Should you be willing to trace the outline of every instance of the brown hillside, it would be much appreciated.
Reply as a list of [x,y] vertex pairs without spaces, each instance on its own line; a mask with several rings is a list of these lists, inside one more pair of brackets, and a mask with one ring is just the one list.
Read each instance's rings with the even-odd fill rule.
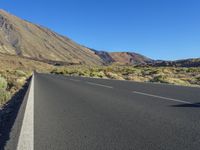
[[142,55],[136,53],[124,52],[111,52],[113,53],[109,53],[109,54],[114,61],[122,64],[141,64],[145,63],[144,64],[152,60]]
[[32,58],[40,60],[47,60],[70,63],[77,64],[94,64],[98,65],[104,63],[99,56],[89,49],[82,46],[72,41],[68,38],[60,35],[46,28],[31,23],[20,19],[0,9],[0,52],[3,53],[10,54]]

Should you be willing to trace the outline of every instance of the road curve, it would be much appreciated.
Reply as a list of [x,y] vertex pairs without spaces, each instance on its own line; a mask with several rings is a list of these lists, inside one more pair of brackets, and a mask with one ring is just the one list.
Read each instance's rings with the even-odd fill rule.
[[200,146],[200,104],[200,88],[192,88],[176,86],[155,84],[148,84],[132,82],[109,80],[74,77],[66,77],[53,75],[41,74],[35,73],[34,110],[34,148],[37,150],[64,150],[68,149],[79,150],[138,150],[171,150],[175,149],[186,150],[198,150]]

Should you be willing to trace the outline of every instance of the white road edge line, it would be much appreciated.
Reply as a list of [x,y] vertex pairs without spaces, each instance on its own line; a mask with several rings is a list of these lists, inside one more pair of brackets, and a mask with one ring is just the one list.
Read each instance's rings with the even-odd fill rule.
[[74,79],[70,79],[68,80],[79,82],[81,80]]
[[31,82],[30,89],[29,93],[25,110],[24,118],[23,119],[22,126],[21,130],[17,147],[17,150],[34,150],[34,74],[33,74]]
[[135,91],[133,91],[133,93],[143,95],[157,98],[161,99],[165,99],[165,100],[178,102],[186,104],[191,104],[193,103],[182,100],[170,98],[156,95],[146,93]]
[[95,83],[91,82],[86,82],[87,84],[99,86],[109,88],[113,88],[113,87],[105,85]]

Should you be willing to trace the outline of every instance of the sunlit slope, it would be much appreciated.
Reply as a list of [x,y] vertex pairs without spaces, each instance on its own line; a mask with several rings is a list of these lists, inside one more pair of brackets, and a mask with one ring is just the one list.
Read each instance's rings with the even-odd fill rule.
[[46,60],[62,62],[76,64],[94,64],[98,65],[104,63],[99,56],[89,49],[78,44],[74,42],[68,38],[60,35],[48,29],[32,23],[26,21],[18,18],[0,9],[0,52],[3,53],[12,54],[40,60]]

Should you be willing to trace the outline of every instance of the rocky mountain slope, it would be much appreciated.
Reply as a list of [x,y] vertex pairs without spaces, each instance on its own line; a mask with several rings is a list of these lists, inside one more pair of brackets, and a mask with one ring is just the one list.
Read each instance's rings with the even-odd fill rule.
[[131,52],[114,52],[110,53],[110,55],[115,62],[129,64],[145,64],[152,61],[151,59],[139,54]]
[[94,64],[99,65],[103,63],[102,59],[91,50],[80,45],[72,41],[68,38],[60,35],[46,28],[40,26],[20,19],[8,13],[3,10],[0,10],[0,52],[3,53],[21,56],[25,57],[44,61],[48,61],[61,62],[75,64]]
[[132,65],[141,64],[146,64],[153,61],[153,60],[144,56],[143,55],[132,52],[112,52],[100,51],[92,50],[107,64],[113,63],[126,64]]
[[126,52],[118,53],[110,53],[103,51],[97,51],[80,45],[74,42],[68,38],[58,34],[44,27],[28,22],[10,14],[3,10],[0,10],[0,53],[10,54],[41,61],[53,64],[91,64],[96,65],[109,64],[114,62],[118,62],[123,64],[127,64],[143,63],[150,59],[138,54],[132,53],[124,53]]

